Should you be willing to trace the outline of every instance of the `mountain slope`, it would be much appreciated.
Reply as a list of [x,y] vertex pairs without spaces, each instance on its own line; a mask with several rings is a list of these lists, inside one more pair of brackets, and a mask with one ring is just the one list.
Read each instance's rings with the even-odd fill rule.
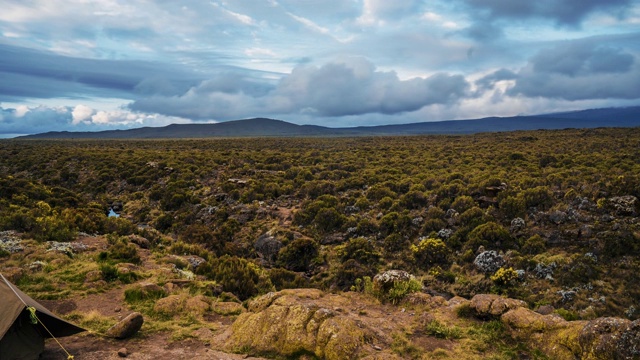
[[405,124],[340,128],[333,128],[311,125],[298,125],[279,120],[260,118],[233,121],[211,124],[174,124],[163,127],[148,127],[125,130],[115,130],[95,132],[51,132],[20,137],[28,139],[110,138],[121,139],[177,138],[238,137],[256,137],[345,136],[441,134],[461,134],[523,130],[578,128],[617,127],[633,127],[640,126],[640,107],[618,108],[594,109],[570,112],[526,116],[504,117],[493,117],[469,120],[454,120]]

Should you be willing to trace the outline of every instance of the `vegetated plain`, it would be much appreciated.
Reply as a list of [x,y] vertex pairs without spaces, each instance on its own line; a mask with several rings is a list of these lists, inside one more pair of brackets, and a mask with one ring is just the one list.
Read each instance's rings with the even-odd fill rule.
[[[470,298],[479,293],[494,293],[525,300],[531,308],[551,304],[566,319],[591,319],[605,315],[637,319],[640,296],[640,223],[640,129],[601,129],[529,131],[453,136],[151,140],[7,140],[0,142],[0,231],[13,230],[22,238],[41,243],[48,241],[71,242],[81,234],[108,235],[108,248],[80,266],[68,261],[48,262],[44,269],[20,273],[15,282],[31,295],[43,299],[64,299],[99,292],[149,276],[144,272],[126,272],[117,263],[140,263],[138,238],[146,238],[152,256],[171,259],[176,270],[217,285],[220,291],[241,301],[279,289],[312,287],[333,292],[366,290],[363,284],[383,270],[398,269],[414,274],[429,293]],[[4,247],[0,252],[0,270],[26,267],[26,257]],[[484,268],[474,261],[482,252],[494,250],[499,258],[495,267]],[[88,272],[97,272],[103,283],[89,291],[85,284]],[[392,303],[416,288],[380,300]],[[178,258],[187,255],[203,260],[195,263]],[[106,217],[111,207],[121,216]],[[139,308],[154,316],[151,309]]]

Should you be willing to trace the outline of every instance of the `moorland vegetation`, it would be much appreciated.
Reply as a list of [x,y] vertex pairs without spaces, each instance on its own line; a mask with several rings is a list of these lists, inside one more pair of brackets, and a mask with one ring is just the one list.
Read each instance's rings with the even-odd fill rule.
[[[38,243],[69,243],[81,234],[107,236],[108,246],[82,266],[73,262],[73,250],[67,254],[70,260],[45,262],[44,269],[19,274],[15,283],[39,299],[59,299],[103,290],[149,276],[143,271],[128,271],[120,264],[139,264],[141,247],[172,266],[186,277],[202,279],[201,293],[244,301],[269,292],[293,288],[317,288],[329,292],[358,291],[373,295],[383,302],[394,303],[410,292],[421,291],[446,297],[494,293],[522,300],[532,309],[549,305],[566,320],[611,316],[638,319],[640,295],[640,222],[640,128],[516,132],[452,136],[150,140],[6,140],[0,142],[0,231],[5,231],[0,260],[3,269],[25,267],[14,237]],[[416,277],[384,293],[371,288],[371,278],[390,269],[404,270]],[[144,299],[158,300],[160,292],[145,295],[134,289],[125,295],[147,315],[159,316]],[[98,289],[85,287],[88,274],[103,282]],[[120,216],[107,216],[111,208]],[[432,331],[441,334],[435,322]]]

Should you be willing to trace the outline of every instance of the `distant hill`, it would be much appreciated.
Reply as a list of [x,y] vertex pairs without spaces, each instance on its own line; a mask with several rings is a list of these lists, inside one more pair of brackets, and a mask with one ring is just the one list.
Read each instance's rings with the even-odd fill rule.
[[298,125],[279,120],[260,118],[230,121],[212,124],[174,124],[163,127],[146,127],[133,129],[92,132],[50,132],[19,137],[25,139],[130,139],[235,137],[291,137],[358,136],[374,135],[379,136],[433,134],[463,134],[523,130],[578,128],[617,127],[640,127],[640,107],[618,108],[592,109],[579,111],[528,116],[502,117],[493,117],[469,120],[454,120],[405,124],[340,128],[333,128],[311,125]]

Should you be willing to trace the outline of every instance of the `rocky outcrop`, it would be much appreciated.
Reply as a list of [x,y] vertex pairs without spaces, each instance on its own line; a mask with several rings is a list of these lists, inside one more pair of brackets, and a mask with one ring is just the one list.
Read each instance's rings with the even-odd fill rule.
[[527,306],[526,302],[520,300],[508,298],[504,298],[498,295],[492,294],[478,294],[472,298],[469,304],[478,316],[482,318],[493,317],[498,317],[510,310]]
[[308,354],[322,359],[338,359],[357,358],[368,334],[367,328],[361,328],[356,320],[334,309],[321,291],[312,289],[296,289],[267,294],[253,301],[248,304],[249,312],[240,315],[228,332],[228,338],[225,342],[227,350],[248,349],[257,354],[275,354],[286,357]]
[[485,273],[493,273],[505,264],[505,261],[503,257],[495,251],[483,251],[475,258],[474,263],[478,270]]
[[119,339],[124,339],[128,338],[132,336],[138,332],[142,326],[144,322],[143,316],[139,312],[134,312],[129,315],[125,318],[107,330],[107,335],[114,338]]

